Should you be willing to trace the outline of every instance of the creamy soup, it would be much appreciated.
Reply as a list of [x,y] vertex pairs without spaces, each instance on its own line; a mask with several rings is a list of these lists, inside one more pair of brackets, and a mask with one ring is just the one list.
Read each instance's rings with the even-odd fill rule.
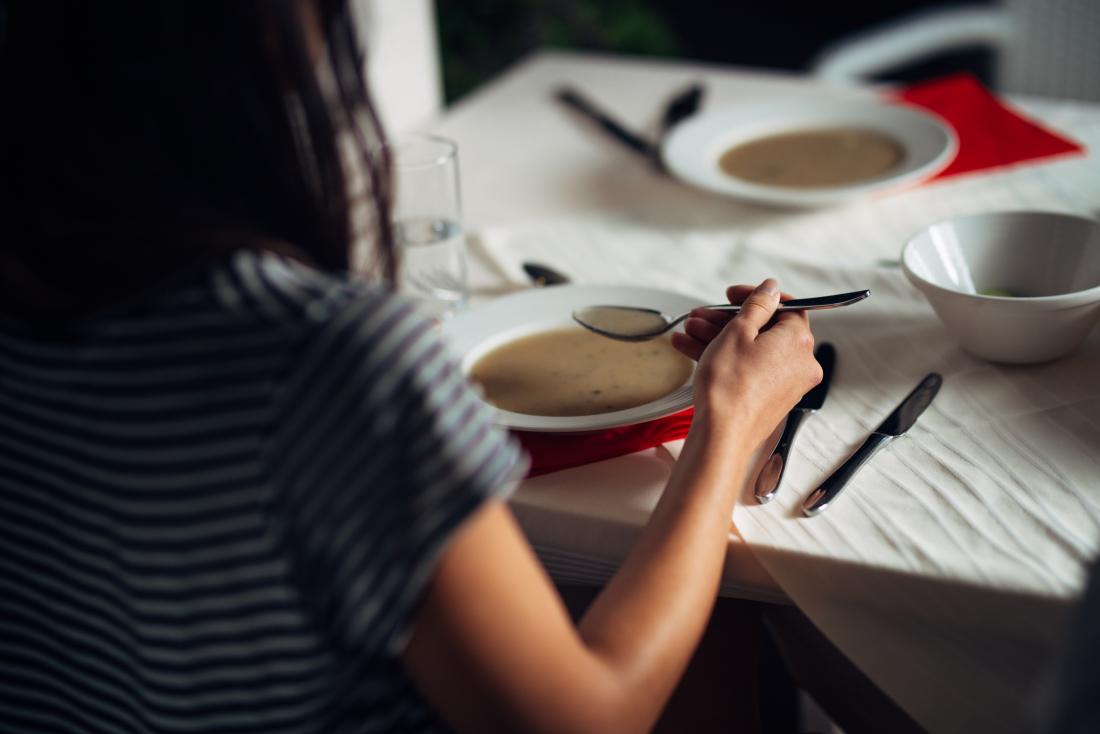
[[674,349],[666,337],[643,342],[620,342],[577,328],[565,328],[536,334],[511,341],[491,351],[479,359],[470,370],[470,378],[481,385],[487,401],[504,410],[538,416],[580,416],[616,411],[641,405],[665,396],[682,386],[692,373],[692,362]]
[[593,306],[574,311],[574,318],[584,324],[596,329],[611,333],[632,336],[642,336],[661,333],[667,325],[666,319],[658,312],[646,309],[638,309],[610,306]]
[[719,160],[719,167],[732,177],[764,185],[804,188],[844,185],[872,179],[888,171],[899,163],[904,156],[903,146],[887,135],[867,130],[841,128],[802,131],[768,136],[737,145],[724,152]]

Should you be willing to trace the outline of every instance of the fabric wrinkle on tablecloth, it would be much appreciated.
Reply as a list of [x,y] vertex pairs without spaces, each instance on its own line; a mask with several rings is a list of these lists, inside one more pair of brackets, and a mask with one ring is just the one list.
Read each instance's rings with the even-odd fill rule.
[[[1095,549],[1100,500],[1075,495],[1072,488],[1100,475],[1100,439],[1093,444],[1090,421],[1100,417],[1100,341],[1095,336],[1072,358],[1030,368],[1002,368],[969,356],[953,343],[921,295],[911,287],[897,268],[881,267],[865,252],[862,265],[837,267],[812,256],[774,255],[771,234],[758,233],[740,238],[716,233],[691,233],[678,242],[674,235],[593,219],[541,223],[482,234],[483,244],[506,269],[528,259],[567,261],[574,252],[587,266],[579,282],[633,283],[697,294],[701,303],[733,281],[756,282],[768,275],[777,275],[782,286],[796,294],[836,292],[869,287],[874,295],[860,305],[811,316],[817,338],[837,345],[837,370],[826,406],[803,427],[780,497],[803,496],[859,443],[927,371],[944,373],[945,388],[907,436],[882,453],[854,482],[853,489],[866,484],[889,505],[897,475],[917,484],[955,487],[951,492],[921,499],[925,511],[941,510],[936,548],[916,550],[914,544],[895,542],[909,531],[895,528],[888,537],[897,571],[943,570],[954,565],[961,579],[977,574],[1014,587],[1021,581],[1021,569],[1032,571],[1020,588],[1055,594],[1074,587],[1077,565]],[[820,522],[802,526],[823,531],[845,514],[844,506],[860,504],[859,490],[847,492]],[[1057,547],[1038,549],[1034,558],[1019,554],[1027,544],[1017,534],[1020,526],[1029,525],[1036,538],[1058,538]],[[985,512],[991,517],[982,546],[968,547],[969,516]],[[1052,493],[1045,507],[1028,506],[1028,478],[1066,493]],[[857,562],[867,559],[860,546],[838,536],[828,553]],[[661,259],[655,249],[678,251],[680,266]],[[1005,504],[985,504],[984,491],[1007,499]],[[1039,430],[1045,423],[1057,432]]]
[[[1046,209],[1095,216],[1100,212],[1100,178],[1092,157],[1071,157],[1044,164],[1003,169],[990,175],[953,178],[906,192],[825,210],[787,211],[739,227],[679,228],[654,226],[653,207],[482,230],[474,244],[512,283],[527,283],[519,265],[528,260],[544,262],[581,283],[631,284],[669,289],[711,302],[732,282],[755,283],[770,275],[795,296],[871,288],[872,298],[856,306],[810,317],[817,339],[837,345],[837,369],[825,408],[804,424],[778,498],[767,506],[739,503],[733,519],[773,578],[824,632],[885,688],[910,684],[899,700],[924,724],[942,731],[1012,731],[1017,712],[1004,703],[1029,697],[1048,651],[1055,645],[1059,616],[1079,591],[1084,567],[1100,547],[1100,334],[1094,333],[1082,349],[1064,360],[1031,367],[1000,367],[969,356],[954,344],[921,295],[907,283],[895,261],[906,238],[926,225],[952,216],[999,209]],[[846,457],[926,372],[935,370],[945,375],[944,389],[909,434],[878,454],[827,513],[809,520],[798,514],[798,502]],[[1043,118],[1070,132],[1092,151],[1100,147],[1100,117],[1065,104]],[[951,680],[966,681],[967,700],[937,700]],[[914,677],[925,682],[928,696],[910,689]]]

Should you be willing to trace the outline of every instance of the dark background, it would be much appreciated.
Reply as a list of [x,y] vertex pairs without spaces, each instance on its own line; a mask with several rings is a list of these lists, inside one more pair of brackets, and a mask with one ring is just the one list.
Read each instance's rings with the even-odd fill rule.
[[[967,3],[920,0],[820,0],[486,0],[436,0],[446,100],[450,103],[537,48],[550,47],[793,70],[804,69],[824,46],[842,37],[899,17],[943,7],[990,5],[993,0],[976,0]],[[893,70],[881,78],[913,81],[956,70],[968,70],[988,82],[990,62],[987,52],[977,49],[939,58],[912,68]]]

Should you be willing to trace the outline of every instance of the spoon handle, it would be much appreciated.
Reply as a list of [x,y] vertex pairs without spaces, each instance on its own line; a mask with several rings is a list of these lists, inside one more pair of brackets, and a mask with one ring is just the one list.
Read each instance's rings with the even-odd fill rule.
[[[862,300],[870,296],[870,290],[861,290],[852,292],[809,298],[791,300],[780,303],[777,311],[795,311],[829,309],[848,305]],[[742,309],[740,304],[727,304],[704,305],[703,308],[736,313]]]

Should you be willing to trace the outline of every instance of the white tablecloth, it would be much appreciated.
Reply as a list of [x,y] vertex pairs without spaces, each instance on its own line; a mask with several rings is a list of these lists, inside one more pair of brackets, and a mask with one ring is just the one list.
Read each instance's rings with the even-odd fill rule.
[[[1100,331],[1072,357],[1037,367],[1001,367],[973,358],[956,348],[921,295],[908,284],[895,262],[906,237],[927,224],[955,215],[1005,209],[1045,209],[1100,217],[1100,156],[1091,155],[958,178],[843,207],[811,211],[767,209],[730,202],[739,216],[695,222],[640,204],[634,211],[541,220],[484,228],[474,240],[479,255],[517,285],[526,283],[519,264],[529,259],[549,264],[581,283],[643,284],[691,294],[702,303],[720,300],[725,285],[776,276],[785,290],[805,296],[870,287],[873,298],[857,306],[812,317],[816,338],[837,345],[838,365],[825,408],[803,425],[780,495],[771,505],[758,506],[748,496],[733,515],[737,528],[770,575],[834,642],[923,724],[936,731],[1012,731],[1022,729],[1036,682],[1059,639],[1065,617],[1081,587],[1085,565],[1100,550]],[[936,370],[945,376],[943,390],[909,435],[878,454],[827,513],[808,520],[796,511],[802,498],[853,450],[926,372]],[[1034,104],[1044,121],[1100,152],[1100,113],[1094,107]]]

